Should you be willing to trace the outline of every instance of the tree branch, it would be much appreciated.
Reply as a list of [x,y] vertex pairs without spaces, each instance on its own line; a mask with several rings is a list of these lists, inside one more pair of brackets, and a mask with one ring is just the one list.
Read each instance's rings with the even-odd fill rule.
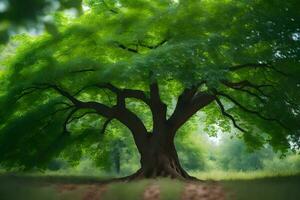
[[221,83],[224,85],[233,89],[242,90],[247,87],[250,88],[255,89],[257,91],[262,95],[268,97],[261,88],[270,87],[274,87],[274,86],[269,84],[265,84],[257,85],[252,83],[247,80],[242,81],[238,82],[230,82],[226,80],[222,80]]
[[32,86],[24,89],[23,90],[19,96],[17,96],[16,101],[20,100],[22,98],[27,95],[31,94],[37,91],[38,90],[51,88],[48,86]]
[[115,42],[119,48],[126,50],[133,53],[139,53],[137,54],[141,53],[138,51],[138,46],[144,47],[145,48],[152,49],[152,50],[157,48],[165,44],[165,43],[169,40],[165,39],[163,40],[157,44],[155,45],[149,45],[143,44],[143,43],[139,41],[138,44],[134,44],[135,47],[136,45],[136,48],[132,48],[118,42]]
[[122,89],[118,88],[115,86],[109,83],[104,83],[102,84],[97,84],[97,87],[103,89],[107,89],[111,91],[117,95],[120,95],[122,92],[123,97],[126,98],[134,98],[140,100],[144,102],[148,105],[149,105],[149,100],[148,98],[143,91],[139,90],[127,89]]
[[75,107],[71,105],[67,105],[69,106],[59,109],[58,109],[51,113],[50,115],[54,115],[58,113],[59,112],[61,112],[67,110],[71,108],[73,108]]
[[215,98],[216,97],[206,92],[196,92],[192,90],[194,89],[185,89],[181,95],[179,96],[177,104],[173,113],[169,119],[168,118],[168,122],[174,130],[175,131],[179,128],[191,117],[198,111],[202,108],[210,104]]
[[104,134],[107,127],[112,120],[112,118],[108,118],[110,119],[107,119],[104,123],[102,128],[100,134]]
[[107,118],[112,119],[116,119],[118,120],[130,129],[133,135],[136,144],[140,147],[146,143],[147,137],[147,130],[144,125],[140,118],[135,114],[126,108],[122,106],[118,106],[110,107],[98,102],[94,102],[92,101],[88,102],[84,102],[76,98],[76,97],[60,87],[54,84],[44,83],[35,84],[34,89],[53,89],[61,95],[69,100],[73,104],[75,108],[71,111],[67,117],[66,121],[64,123],[64,132],[68,132],[67,127],[67,123],[68,125],[70,119],[75,112],[80,109],[93,109],[99,114]]
[[244,106],[236,100],[230,96],[224,93],[218,91],[217,93],[216,91],[216,95],[218,95],[222,96],[226,98],[232,102],[236,105],[241,109],[246,112],[253,114],[254,114],[260,118],[267,121],[273,121],[275,122],[286,129],[290,130],[289,129],[289,128],[284,125],[281,121],[275,118],[271,118],[264,116],[259,112],[255,110],[248,109],[248,108]]
[[69,134],[69,132],[67,128],[67,126],[70,122],[69,121],[72,116],[78,109],[79,108],[75,108],[72,110],[71,111],[67,116],[63,124],[63,134]]
[[161,100],[160,96],[158,83],[156,81],[152,83],[151,83],[149,87],[150,87],[150,95],[149,106],[152,114],[153,128],[152,132],[155,133],[157,133],[162,126],[164,126],[164,125],[166,121],[166,117],[167,107],[165,103]]
[[90,112],[86,112],[78,116],[74,117],[73,118],[69,120],[69,123],[73,122],[74,120],[78,120],[87,115],[92,114],[99,114],[97,112],[93,111],[88,111]]
[[236,121],[233,116],[226,112],[224,107],[219,98],[216,97],[215,99],[217,103],[221,110],[221,113],[225,116],[229,118],[232,122],[235,128],[236,128],[242,132],[247,132],[237,124]]
[[[260,102],[265,103],[265,100],[260,96],[258,94],[246,89],[244,89],[244,86],[238,86],[238,85],[223,81],[222,83],[224,83],[222,84],[232,89],[240,91],[246,93],[251,96],[256,97]],[[259,91],[261,92],[259,93],[263,93],[263,96],[267,96],[258,88],[259,89],[254,88]]]
[[114,119],[114,118],[118,120],[130,129],[132,133],[137,145],[139,146],[145,144],[145,143],[147,136],[147,130],[144,125],[142,121],[132,112],[126,108],[122,106],[109,107],[105,105],[98,102],[84,102],[80,101],[66,91],[62,89],[55,85],[51,85],[51,87],[71,101],[78,109],[83,108],[89,109],[93,109],[99,114],[110,119]]
[[245,64],[237,65],[229,68],[230,71],[236,71],[247,68],[254,69],[261,68],[265,68],[270,69],[284,76],[289,76],[288,74],[275,68],[274,66],[268,63],[247,63]]

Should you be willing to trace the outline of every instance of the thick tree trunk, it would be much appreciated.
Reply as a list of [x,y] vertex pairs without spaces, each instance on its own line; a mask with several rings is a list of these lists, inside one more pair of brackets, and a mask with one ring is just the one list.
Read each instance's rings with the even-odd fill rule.
[[167,138],[168,134],[164,135],[158,135],[152,134],[148,139],[147,144],[142,145],[142,148],[139,148],[139,150],[141,157],[140,163],[141,167],[136,173],[128,177],[130,179],[153,178],[160,177],[167,177],[179,179],[196,179],[192,177],[181,167],[172,137],[168,137]]
[[188,174],[183,170],[180,164],[174,145],[173,144],[169,146],[162,146],[151,149],[151,147],[143,154],[141,156],[141,171],[143,175],[147,178],[157,177],[161,176],[162,177],[181,178],[186,179],[184,178],[189,178]]
[[[181,167],[175,147],[174,142],[174,138],[178,129],[194,114],[200,109],[210,103],[214,100],[214,96],[201,92],[197,92],[197,86],[190,89],[185,89],[178,99],[178,102],[172,115],[167,120],[167,105],[162,101],[160,97],[158,83],[154,80],[150,85],[150,99],[145,95],[138,94],[133,96],[126,91],[118,92],[118,114],[117,118],[130,129],[133,135],[135,143],[141,156],[141,169],[131,176],[126,178],[132,179],[143,178],[168,177],[182,179],[196,179],[193,177],[189,176],[185,170]],[[140,119],[129,110],[125,109],[126,105],[123,95],[127,92],[127,98],[130,96],[144,101],[149,107],[152,114],[153,128],[152,133],[148,133],[146,128]]]

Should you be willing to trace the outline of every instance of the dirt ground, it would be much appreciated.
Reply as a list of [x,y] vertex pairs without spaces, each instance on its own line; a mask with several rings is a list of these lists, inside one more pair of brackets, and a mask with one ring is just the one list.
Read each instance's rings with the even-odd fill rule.
[[275,177],[247,180],[208,181],[202,182],[184,182],[176,180],[166,179],[154,179],[126,182],[114,182],[85,177],[67,177],[17,176],[0,176],[0,200],[198,200],[221,200],[225,199],[234,200],[300,200],[300,176]]
[[[215,183],[186,182],[184,186],[180,200],[225,200],[226,198],[225,192],[223,188],[219,185]],[[57,192],[61,194],[84,188],[82,195],[82,200],[105,200],[104,196],[107,189],[107,185],[90,185],[86,186],[75,184],[62,184],[56,186]],[[160,195],[161,193],[159,185],[157,183],[153,182],[146,187],[144,191],[142,196],[142,200],[161,200]]]

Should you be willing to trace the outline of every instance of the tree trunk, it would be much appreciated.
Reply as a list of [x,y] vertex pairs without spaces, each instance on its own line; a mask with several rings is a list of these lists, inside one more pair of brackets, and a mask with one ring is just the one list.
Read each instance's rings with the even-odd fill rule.
[[153,178],[160,177],[167,177],[179,179],[196,179],[192,177],[181,167],[172,137],[168,137],[168,134],[162,135],[164,134],[154,134],[148,137],[147,144],[142,145],[142,148],[139,148],[139,150],[141,157],[140,163],[141,167],[136,173],[128,177],[130,179]]

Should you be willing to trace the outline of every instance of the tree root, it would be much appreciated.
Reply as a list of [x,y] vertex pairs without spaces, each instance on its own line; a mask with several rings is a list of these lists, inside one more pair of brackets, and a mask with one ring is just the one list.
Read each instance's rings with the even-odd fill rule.
[[176,179],[184,181],[191,181],[195,182],[201,181],[202,183],[202,180],[198,179],[195,177],[189,175],[186,171],[182,169],[175,170],[172,168],[168,167],[163,170],[152,170],[151,172],[143,170],[142,168],[133,174],[125,177],[119,178],[116,180],[123,181],[134,181],[144,179],[167,178]]

